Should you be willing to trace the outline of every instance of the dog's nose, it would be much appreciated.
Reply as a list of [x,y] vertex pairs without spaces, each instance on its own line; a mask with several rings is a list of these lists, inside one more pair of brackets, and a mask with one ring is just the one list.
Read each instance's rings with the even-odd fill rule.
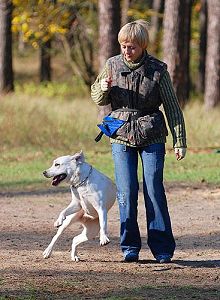
[[46,176],[47,172],[48,171],[43,171],[43,175]]

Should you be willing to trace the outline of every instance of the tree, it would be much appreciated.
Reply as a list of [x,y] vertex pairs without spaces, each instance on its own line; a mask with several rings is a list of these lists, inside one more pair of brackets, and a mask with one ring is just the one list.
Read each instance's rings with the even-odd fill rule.
[[13,79],[12,56],[12,35],[11,30],[12,8],[12,1],[6,0],[2,0],[0,3],[0,58],[0,93],[6,93],[12,91],[13,91],[14,87],[13,83]]
[[153,13],[151,17],[150,32],[149,31],[150,37],[150,42],[155,45],[155,52],[157,52],[158,48],[158,40],[160,36],[161,35],[159,35],[162,24],[162,14],[164,10],[164,4],[165,0],[154,0],[152,5],[152,9]]
[[120,1],[114,0],[99,0],[98,4],[99,12],[99,71],[103,68],[105,61],[110,57],[114,55],[119,54],[120,50],[117,37],[120,27]]
[[124,24],[128,23],[128,11],[130,6],[131,0],[122,0],[121,9],[121,25],[126,25]]
[[40,49],[40,82],[46,82],[51,81],[51,39],[50,39],[46,42],[41,44]]
[[[99,10],[99,71],[101,71],[107,59],[112,56],[119,54],[120,50],[119,44],[117,39],[120,26],[120,1],[114,0],[99,0],[98,6]],[[99,117],[100,119],[110,111],[110,107],[109,105],[105,107],[101,107],[99,111]]]
[[[40,81],[42,82],[46,82],[51,81],[51,75],[52,71],[51,64],[51,48],[52,42],[51,38],[47,41],[41,44],[40,49]],[[57,1],[55,0],[50,0],[50,4],[55,6],[57,3]]]
[[169,70],[174,87],[181,106],[184,106],[189,97],[190,84],[189,67],[190,32],[191,12],[191,7],[192,5],[191,0],[182,1],[180,0],[166,0],[165,3],[165,8],[163,26],[164,31],[163,42],[163,50],[164,60],[168,65],[168,70]]
[[219,23],[220,17],[220,0],[208,0],[207,3],[208,13],[207,44],[206,65],[205,88],[205,93],[204,100],[206,109],[212,108],[220,104],[220,21]]
[[63,50],[67,60],[74,74],[80,77],[89,88],[95,77],[95,72],[93,64],[94,39],[97,34],[97,28],[95,29],[97,16],[96,1],[83,1],[77,0],[73,1],[65,0],[39,0],[35,1],[21,0],[13,0],[14,6],[15,7],[13,21],[13,32],[18,33],[22,32],[22,37],[25,43],[29,43],[36,49],[40,49],[40,54],[41,66],[40,73],[41,81],[50,80],[51,73],[50,70],[50,45],[51,41],[55,41],[53,45],[59,44],[59,50]]
[[207,0],[200,0],[201,2],[201,6],[199,18],[200,28],[200,32],[199,51],[199,67],[197,87],[198,91],[204,93],[205,87],[205,64],[206,58],[207,38]]

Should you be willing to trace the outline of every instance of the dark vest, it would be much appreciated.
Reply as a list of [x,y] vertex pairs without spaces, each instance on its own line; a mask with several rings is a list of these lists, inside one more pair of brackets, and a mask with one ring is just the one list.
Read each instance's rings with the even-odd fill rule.
[[123,61],[122,55],[115,56],[107,60],[108,73],[112,80],[111,88],[108,95],[112,110],[111,117],[125,121],[125,122],[115,133],[113,137],[115,139],[128,143],[133,146],[142,146],[150,143],[156,139],[160,139],[164,140],[165,136],[168,134],[163,114],[159,109],[162,102],[160,97],[159,86],[161,75],[165,72],[167,68],[166,64],[147,54],[141,66],[134,70],[129,69]]
[[113,111],[120,108],[130,108],[140,110],[154,111],[159,109],[161,102],[159,91],[159,83],[161,75],[166,71],[167,65],[164,63],[146,53],[146,57],[143,63],[138,69],[132,70],[128,68],[123,61],[122,55],[118,55],[108,59],[107,64],[108,71],[110,76],[112,80],[112,86],[110,91],[108,97],[110,97],[110,101]]

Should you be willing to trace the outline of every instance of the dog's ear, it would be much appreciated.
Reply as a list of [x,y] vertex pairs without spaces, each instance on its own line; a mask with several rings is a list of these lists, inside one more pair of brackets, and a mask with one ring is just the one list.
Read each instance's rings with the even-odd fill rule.
[[74,159],[75,160],[79,163],[83,163],[85,160],[85,158],[82,149],[79,153],[75,153],[72,157],[72,161]]

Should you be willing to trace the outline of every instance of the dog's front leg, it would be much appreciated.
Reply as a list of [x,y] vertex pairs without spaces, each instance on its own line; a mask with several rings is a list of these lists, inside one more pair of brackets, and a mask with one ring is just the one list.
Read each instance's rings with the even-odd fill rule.
[[108,244],[110,241],[108,237],[107,236],[107,210],[104,208],[100,208],[98,211],[100,227],[100,245],[102,246]]
[[54,226],[54,227],[58,227],[62,225],[63,221],[65,220],[67,216],[77,212],[81,210],[80,199],[79,195],[76,189],[72,187],[70,187],[71,190],[72,200],[68,206],[60,213],[58,219],[55,221]]
[[81,206],[80,203],[75,201],[75,200],[76,199],[72,200],[70,204],[69,204],[67,208],[66,208],[60,213],[58,218],[54,223],[54,227],[58,227],[62,225],[64,220],[66,219],[66,217],[77,212],[81,210]]
[[62,233],[67,227],[70,223],[76,221],[82,216],[83,212],[83,210],[81,213],[79,212],[73,214],[66,217],[66,218],[63,222],[61,226],[58,228],[57,232],[46,249],[44,250],[43,254],[44,258],[49,258],[51,256],[53,248],[56,242]]

